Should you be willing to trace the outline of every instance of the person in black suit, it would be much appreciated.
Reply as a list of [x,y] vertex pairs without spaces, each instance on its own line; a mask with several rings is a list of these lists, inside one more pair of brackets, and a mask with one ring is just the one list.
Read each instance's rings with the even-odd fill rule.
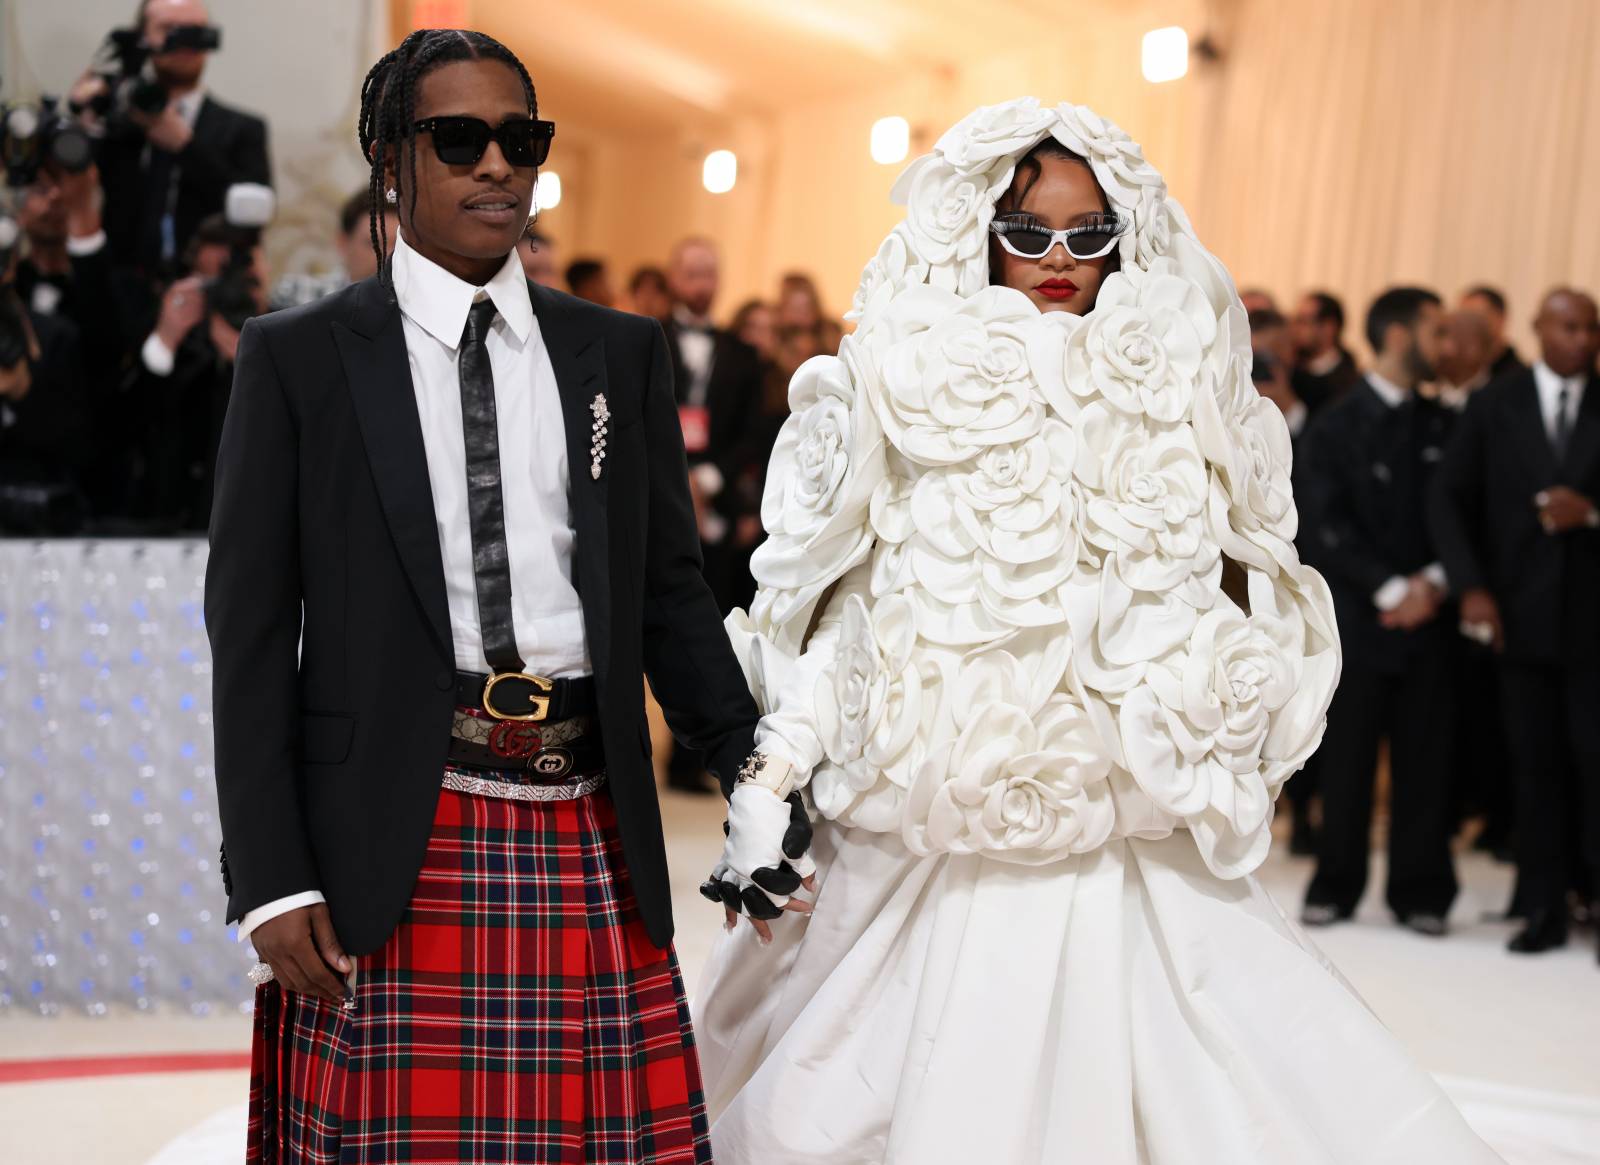
[[[236,353],[244,320],[266,309],[267,274],[260,240],[229,227],[219,214],[200,224],[184,262],[192,274],[173,283],[164,293],[157,322],[141,348],[136,372],[130,377],[124,394],[139,423],[143,453],[130,504],[133,513],[157,531],[204,531],[209,524],[217,450],[233,382]],[[251,302],[234,302],[221,311],[206,286],[223,275],[236,249],[249,250]]]
[[1345,315],[1341,300],[1328,293],[1315,290],[1303,296],[1290,321],[1296,357],[1293,378],[1294,391],[1313,415],[1361,382],[1361,374],[1352,356],[1342,343]]
[[[712,323],[711,313],[720,282],[719,259],[713,242],[696,236],[680,241],[673,249],[666,275],[675,306],[664,327],[673,361],[678,410],[686,453],[706,579],[724,615],[755,589],[748,579],[748,560],[741,560],[732,538],[738,522],[738,491],[733,487],[748,435],[759,422],[763,372],[759,354],[736,336]],[[702,757],[682,747],[675,748],[667,769],[670,786],[687,792],[708,792]]]
[[88,428],[87,388],[80,354],[83,347],[78,329],[69,321],[22,307],[10,282],[0,282],[0,335],[7,350],[20,342],[22,351],[6,351],[4,355],[20,355],[12,364],[0,364],[0,536],[59,536],[79,534],[88,512],[82,486]]
[[[789,841],[792,807],[762,781],[766,758],[753,751],[757,710],[702,574],[667,345],[656,321],[599,307],[527,281],[516,253],[554,126],[538,120],[533,85],[518,59],[492,38],[462,29],[415,32],[368,74],[359,132],[377,193],[396,212],[401,236],[384,271],[320,301],[247,321],[219,453],[204,615],[213,650],[216,768],[228,910],[260,954],[256,1057],[265,1074],[250,1127],[298,1144],[326,1125],[409,1160],[423,1137],[472,1159],[535,1159],[566,1143],[647,1159],[672,1144],[680,1160],[710,1163],[706,1120],[673,943],[671,896],[642,685],[647,675],[675,733],[704,753],[738,806],[769,799],[775,841],[734,822],[757,856]],[[384,1038],[345,1055],[350,1008]],[[342,1079],[302,1092],[306,1055]],[[605,1096],[604,1120],[564,1099]]]
[[1492,337],[1492,351],[1489,370],[1491,381],[1528,367],[1506,337],[1508,311],[1506,298],[1500,290],[1490,285],[1477,285],[1463,292],[1459,304],[1461,309],[1475,313],[1488,324]]
[[1452,695],[1447,666],[1450,629],[1438,619],[1447,584],[1424,519],[1427,492],[1454,414],[1415,393],[1420,382],[1432,378],[1444,320],[1437,295],[1419,288],[1395,288],[1376,298],[1367,315],[1366,332],[1377,358],[1365,381],[1314,419],[1300,443],[1294,472],[1303,556],[1328,577],[1345,655],[1342,677],[1330,708],[1319,773],[1323,812],[1316,874],[1307,892],[1303,922],[1324,926],[1352,916],[1366,885],[1375,770],[1380,741],[1389,738],[1391,760],[1387,902],[1400,923],[1422,934],[1440,936],[1457,889],[1449,846],[1452,822],[1447,765]]
[[1582,293],[1562,288],[1547,295],[1535,323],[1543,358],[1532,368],[1512,372],[1472,396],[1438,478],[1431,511],[1435,540],[1461,600],[1462,629],[1502,652],[1502,686],[1517,787],[1515,811],[1520,904],[1527,912],[1527,924],[1510,942],[1510,950],[1532,954],[1562,945],[1567,937],[1566,892],[1587,877],[1590,893],[1600,886],[1600,738],[1594,726],[1600,700],[1600,378],[1593,372],[1600,341],[1595,301]]
[[[209,24],[209,14],[203,0],[142,0],[139,15],[145,43],[155,50],[151,59],[157,79],[170,96],[166,108],[156,115],[131,112],[126,122],[109,125],[97,155],[106,197],[106,229],[114,262],[153,276],[181,257],[202,220],[223,209],[228,187],[238,183],[271,184],[267,125],[261,118],[218,102],[201,87],[207,54],[197,50],[158,51],[174,28]],[[91,74],[73,90],[73,103],[78,107],[105,93],[105,83]]]

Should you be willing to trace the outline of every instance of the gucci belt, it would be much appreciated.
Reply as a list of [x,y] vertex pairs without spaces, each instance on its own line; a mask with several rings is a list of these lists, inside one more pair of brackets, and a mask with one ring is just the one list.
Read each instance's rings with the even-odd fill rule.
[[496,770],[496,776],[513,773],[512,780],[554,782],[604,771],[604,749],[593,718],[581,715],[549,723],[495,718],[481,709],[458,707],[454,713],[448,759],[452,766]]

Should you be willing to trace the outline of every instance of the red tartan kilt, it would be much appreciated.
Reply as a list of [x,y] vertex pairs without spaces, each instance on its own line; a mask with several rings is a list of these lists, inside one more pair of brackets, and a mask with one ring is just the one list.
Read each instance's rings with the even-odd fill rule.
[[711,1154],[697,1058],[676,957],[650,943],[625,878],[612,802],[604,790],[573,801],[526,802],[443,791],[413,899],[396,931],[380,951],[358,961],[354,1012],[268,984],[257,992],[247,1161],[268,1165],[408,1163],[414,1165],[472,1165],[515,1161],[557,1165],[709,1165]]

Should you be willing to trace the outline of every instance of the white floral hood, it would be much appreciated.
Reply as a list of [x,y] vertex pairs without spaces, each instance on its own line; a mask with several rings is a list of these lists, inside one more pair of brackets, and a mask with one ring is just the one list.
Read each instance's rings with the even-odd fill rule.
[[[1246,319],[1228,272],[1206,250],[1136,142],[1086,107],[1023,99],[975,110],[903,173],[892,193],[908,210],[864,270],[840,352],[802,365],[790,386],[791,415],[774,451],[761,515],[769,535],[752,563],[760,588],[749,616],[736,611],[728,625],[764,712],[763,733],[807,766],[818,811],[849,824],[900,833],[917,852],[979,852],[1020,862],[1050,862],[1121,837],[1156,837],[1187,827],[1214,872],[1238,877],[1265,857],[1275,794],[1317,745],[1340,663],[1328,588],[1295,554],[1289,435],[1279,411],[1253,390]],[[1049,135],[1086,159],[1112,206],[1132,221],[1089,315],[1039,311],[1022,292],[988,285],[989,223],[1019,159]]]

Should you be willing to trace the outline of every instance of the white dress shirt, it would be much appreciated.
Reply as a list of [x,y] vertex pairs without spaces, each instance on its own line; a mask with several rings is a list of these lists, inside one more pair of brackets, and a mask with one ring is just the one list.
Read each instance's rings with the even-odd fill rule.
[[1584,375],[1562,378],[1540,359],[1532,368],[1541,412],[1546,432],[1553,446],[1556,440],[1562,391],[1566,391],[1565,431],[1570,438],[1581,405],[1587,381]]
[[674,318],[679,325],[678,346],[688,382],[683,388],[685,404],[698,407],[706,405],[714,355],[715,338],[709,318],[697,317],[681,305],[674,311]]
[[[465,671],[488,672],[479,620],[468,505],[465,443],[457,357],[470,305],[482,295],[494,301],[498,314],[485,341],[493,373],[516,642],[529,672],[551,677],[587,675],[591,670],[580,601],[572,581],[573,531],[568,501],[569,472],[563,412],[554,370],[541,336],[519,260],[513,252],[497,274],[481,289],[461,280],[410,248],[402,233],[394,251],[393,272],[424,445],[443,562],[456,666]],[[287,911],[325,900],[319,891],[311,890],[262,905],[247,913],[239,927],[241,941],[258,925]]]

